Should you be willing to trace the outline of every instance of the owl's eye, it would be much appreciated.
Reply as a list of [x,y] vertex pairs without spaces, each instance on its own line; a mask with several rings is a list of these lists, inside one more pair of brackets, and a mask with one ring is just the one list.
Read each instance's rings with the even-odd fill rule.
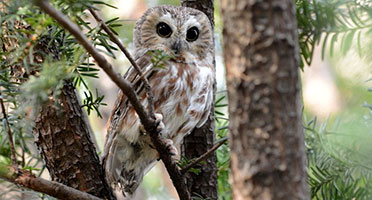
[[199,35],[199,31],[197,27],[191,27],[187,32],[186,37],[187,41],[192,42],[198,39]]
[[158,35],[165,38],[171,37],[169,36],[172,34],[172,30],[169,25],[163,22],[160,22],[157,26],[156,28],[157,32]]

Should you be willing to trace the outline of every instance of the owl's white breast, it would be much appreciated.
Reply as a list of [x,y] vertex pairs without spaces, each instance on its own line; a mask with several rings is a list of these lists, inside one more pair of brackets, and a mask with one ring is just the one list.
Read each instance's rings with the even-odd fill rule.
[[187,64],[182,63],[170,62],[168,69],[164,69],[167,73],[162,77],[157,77],[162,79],[158,85],[153,85],[154,95],[155,101],[164,100],[156,109],[155,111],[163,114],[163,121],[165,125],[164,137],[173,139],[176,144],[180,142],[185,135],[192,131],[192,130],[200,121],[203,113],[207,110],[209,110],[213,99],[213,80],[214,72],[211,64],[202,64],[198,62],[194,62]]

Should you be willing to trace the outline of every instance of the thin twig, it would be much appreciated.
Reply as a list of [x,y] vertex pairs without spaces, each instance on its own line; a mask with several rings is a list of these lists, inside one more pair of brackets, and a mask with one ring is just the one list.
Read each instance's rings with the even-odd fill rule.
[[132,86],[130,82],[124,79],[120,74],[115,71],[110,63],[106,59],[92,44],[88,39],[82,32],[79,27],[68,18],[62,13],[51,6],[47,0],[35,0],[36,5],[38,5],[44,12],[48,14],[60,24],[64,28],[69,31],[94,59],[97,62],[98,66],[102,68],[110,78],[124,93],[128,98],[131,103],[137,112],[143,124],[146,129],[156,129],[154,122],[154,119],[150,118],[145,110]]
[[147,79],[131,55],[122,43],[105,23],[102,18],[98,16],[98,15],[93,8],[89,8],[90,13],[92,14],[95,19],[100,25],[101,28],[107,33],[110,38],[120,49],[125,55],[129,61],[136,70],[138,73],[140,78],[144,85],[144,87],[147,93],[148,107],[148,112],[151,118],[154,118],[153,114],[154,114],[153,96],[152,92],[151,87]]
[[32,190],[50,195],[59,199],[64,199],[87,200],[103,200],[86,192],[80,191],[57,182],[51,181],[46,180],[35,176],[29,172],[24,170],[16,170],[12,167],[8,166],[0,165],[0,178],[4,179],[8,181],[22,186]]
[[[7,125],[7,130],[9,142],[11,153],[11,160],[13,167],[17,168],[16,150],[15,149],[13,140],[13,136],[9,121],[6,112],[3,100],[0,96],[0,102],[2,110],[3,116]],[[1,92],[0,95],[1,97]]]
[[182,174],[184,174],[190,169],[200,162],[206,159],[216,150],[229,139],[227,137],[222,139],[218,142],[210,149],[205,153],[199,157],[195,159],[195,160],[184,167],[180,170]]
[[124,93],[136,111],[145,129],[150,135],[151,139],[161,158],[169,174],[176,189],[180,199],[185,200],[190,200],[190,194],[187,189],[185,180],[175,162],[167,150],[166,144],[159,138],[159,134],[156,128],[156,124],[154,118],[150,117],[145,110],[131,84],[131,83],[124,79],[119,73],[115,72],[112,66],[105,58],[91,43],[75,23],[74,23],[62,13],[51,6],[47,0],[34,0],[35,4],[57,21],[60,25],[71,33],[75,38],[97,62],[98,66],[102,68],[110,78]]

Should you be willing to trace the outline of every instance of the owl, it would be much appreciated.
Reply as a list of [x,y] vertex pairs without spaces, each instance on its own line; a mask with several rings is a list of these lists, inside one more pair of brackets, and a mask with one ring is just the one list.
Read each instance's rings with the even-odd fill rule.
[[[213,31],[209,20],[205,14],[192,8],[169,6],[158,6],[147,10],[137,22],[134,31],[135,60],[148,80],[152,89],[154,108],[161,132],[160,136],[169,146],[170,153],[177,154],[175,145],[179,145],[185,135],[189,134],[196,127],[202,126],[208,118],[213,98],[214,69],[213,58]],[[152,143],[149,135],[143,129],[137,114],[125,95],[120,91],[110,118],[103,155],[103,163],[107,181],[113,187],[121,190],[125,196],[133,194],[145,175],[156,163],[159,158],[159,154]],[[132,83],[143,105],[147,108],[147,94],[136,70],[131,66],[124,77]],[[157,51],[170,55],[170,59],[166,61],[163,67],[154,67],[149,52]]]

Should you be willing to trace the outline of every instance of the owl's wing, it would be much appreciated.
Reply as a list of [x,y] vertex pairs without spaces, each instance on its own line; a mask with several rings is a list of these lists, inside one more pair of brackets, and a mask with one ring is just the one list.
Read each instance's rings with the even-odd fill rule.
[[[122,91],[120,90],[112,112],[108,122],[108,129],[103,153],[102,158],[104,166],[105,164],[105,160],[108,154],[113,141],[116,136],[121,129],[124,117],[128,111],[128,105],[129,101]],[[124,76],[125,79],[132,83],[132,85],[137,93],[138,95],[143,89],[143,84],[141,80],[140,82],[140,77],[135,68],[132,65],[127,71]],[[152,64],[150,61],[150,56],[146,54],[136,60],[137,65],[138,65],[145,77],[149,79],[152,75],[153,69]]]
[[207,107],[203,114],[202,115],[201,119],[199,121],[196,125],[197,128],[199,128],[204,125],[207,120],[208,120],[210,113],[211,107]]

